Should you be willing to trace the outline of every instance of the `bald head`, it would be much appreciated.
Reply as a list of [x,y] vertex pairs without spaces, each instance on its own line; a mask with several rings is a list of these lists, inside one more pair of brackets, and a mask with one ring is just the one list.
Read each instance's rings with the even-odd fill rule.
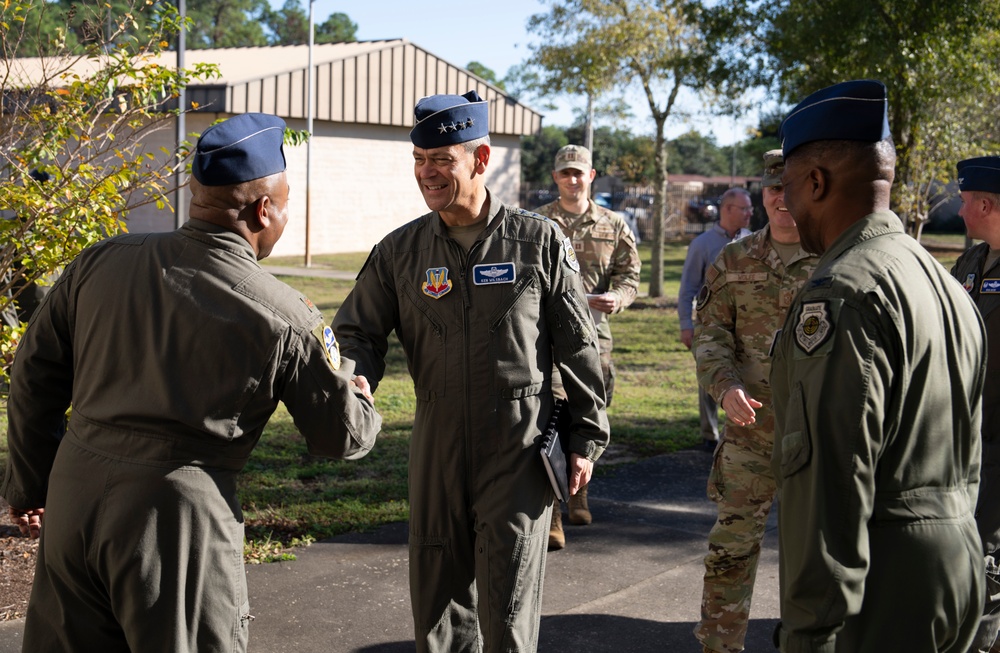
[[785,157],[785,170],[782,177],[785,191],[785,204],[795,217],[803,246],[812,253],[821,254],[845,230],[856,221],[873,212],[890,210],[890,196],[896,158],[895,149],[890,136],[879,141],[831,140],[809,142],[798,147]]
[[286,173],[283,172],[237,184],[218,186],[207,186],[192,178],[190,186],[192,194],[189,211],[190,218],[209,222],[238,234],[250,243],[260,259],[266,257],[282,232],[287,218],[288,187]]

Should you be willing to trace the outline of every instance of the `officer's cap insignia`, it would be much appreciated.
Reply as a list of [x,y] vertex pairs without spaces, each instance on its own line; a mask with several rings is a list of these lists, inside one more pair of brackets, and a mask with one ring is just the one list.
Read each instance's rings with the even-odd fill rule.
[[435,299],[439,299],[448,293],[454,285],[448,277],[449,272],[447,267],[439,267],[437,268],[429,268],[426,272],[427,279],[422,285],[422,290],[424,294]]
[[566,237],[563,241],[563,247],[565,254],[567,265],[575,272],[580,272],[580,265],[570,237]]
[[795,338],[798,345],[805,353],[811,354],[825,342],[833,334],[833,324],[828,309],[827,302],[823,301],[803,303],[795,330]]

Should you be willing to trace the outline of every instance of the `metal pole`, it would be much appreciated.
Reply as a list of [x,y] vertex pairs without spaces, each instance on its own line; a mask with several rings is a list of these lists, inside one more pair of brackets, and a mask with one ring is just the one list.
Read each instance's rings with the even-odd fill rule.
[[309,5],[308,67],[307,74],[307,130],[309,137],[307,143],[306,157],[305,204],[305,250],[304,263],[305,267],[311,267],[311,256],[310,241],[311,231],[310,227],[311,211],[311,178],[312,156],[313,124],[313,57],[314,35],[314,0],[310,0]]
[[[181,143],[185,140],[186,124],[186,90],[183,86],[179,89],[178,102],[178,113],[176,123],[176,136],[175,155],[179,162]],[[184,179],[183,167],[179,166],[175,174],[175,226],[180,228],[186,220],[186,207],[184,203],[184,193],[182,187]],[[184,23],[186,16],[186,0],[178,0],[178,10],[180,15],[181,27],[178,34],[177,57],[177,66],[178,72],[183,69],[186,43],[186,30]]]

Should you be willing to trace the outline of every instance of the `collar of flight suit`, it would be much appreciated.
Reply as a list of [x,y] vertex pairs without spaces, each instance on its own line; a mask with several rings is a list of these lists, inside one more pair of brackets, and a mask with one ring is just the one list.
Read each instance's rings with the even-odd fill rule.
[[[499,201],[488,187],[486,189],[489,208],[486,227],[480,235],[479,240],[484,239],[498,229],[503,221],[496,218],[501,212],[504,207],[503,203]],[[441,218],[439,212],[435,211],[427,215],[432,217],[430,224],[434,234],[444,238],[448,238],[448,227]]]
[[193,238],[217,248],[225,249],[233,253],[257,262],[256,254],[248,241],[238,234],[213,223],[191,218],[181,227],[182,233],[189,237]]

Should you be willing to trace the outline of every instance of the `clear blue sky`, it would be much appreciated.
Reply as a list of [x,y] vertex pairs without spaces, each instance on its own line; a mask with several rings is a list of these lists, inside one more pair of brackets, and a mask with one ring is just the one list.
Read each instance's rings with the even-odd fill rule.
[[[361,40],[404,38],[453,64],[463,67],[472,61],[478,61],[494,71],[500,79],[515,65],[530,57],[529,45],[535,37],[527,32],[527,21],[532,14],[547,12],[550,7],[537,0],[495,0],[488,2],[477,0],[434,4],[410,0],[314,0],[314,21],[321,23],[333,12],[345,12],[358,27],[357,38]],[[713,133],[719,146],[745,138],[746,128],[753,125],[756,117],[735,123],[732,118],[713,118],[701,111],[694,98],[688,98],[684,105],[692,117],[686,121],[677,120],[667,126],[668,139],[695,128],[703,134]],[[555,111],[542,110],[539,103],[528,101],[529,105],[543,113],[546,125],[568,126],[573,120],[573,109],[581,109],[586,105],[584,99],[558,98],[559,109]],[[651,134],[654,128],[644,97],[627,97],[634,105],[633,113],[638,118],[629,126],[634,133]],[[285,0],[271,0],[271,4],[279,7]],[[307,0],[302,1],[308,12]]]

